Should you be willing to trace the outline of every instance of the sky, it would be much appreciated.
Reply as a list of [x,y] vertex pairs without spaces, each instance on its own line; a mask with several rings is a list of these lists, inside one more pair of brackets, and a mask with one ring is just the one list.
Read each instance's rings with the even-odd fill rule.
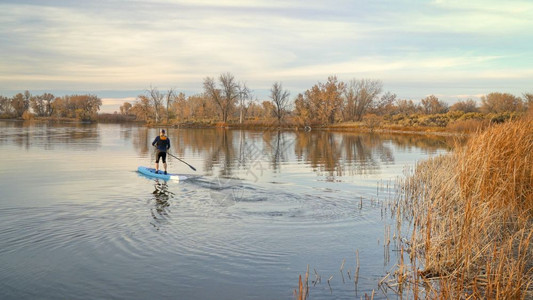
[[343,81],[366,78],[382,81],[384,90],[397,94],[398,98],[417,101],[431,94],[450,104],[470,98],[477,100],[483,95],[492,92],[505,92],[520,96],[524,93],[533,93],[533,1],[472,0],[468,1],[376,0],[309,0],[305,1],[253,0],[203,0],[185,1],[163,0],[95,0],[91,1],[31,0],[0,0],[0,95],[9,96],[28,90],[33,94],[50,92],[57,96],[85,93],[97,94],[103,101],[102,112],[114,112],[125,101],[134,102],[136,97],[152,87],[165,91],[171,89],[190,95],[201,93],[203,79],[229,72],[240,82],[245,83],[259,100],[268,100],[268,93],[274,82],[280,82],[293,98],[333,75]]

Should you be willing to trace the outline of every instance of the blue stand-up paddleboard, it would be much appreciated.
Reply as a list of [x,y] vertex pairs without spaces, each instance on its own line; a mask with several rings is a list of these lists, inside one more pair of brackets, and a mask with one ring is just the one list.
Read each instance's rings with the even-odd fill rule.
[[189,176],[178,174],[173,174],[169,173],[164,175],[164,171],[160,170],[156,174],[154,168],[150,168],[142,166],[138,166],[138,172],[149,177],[157,178],[165,180],[173,180],[180,181],[187,180]]

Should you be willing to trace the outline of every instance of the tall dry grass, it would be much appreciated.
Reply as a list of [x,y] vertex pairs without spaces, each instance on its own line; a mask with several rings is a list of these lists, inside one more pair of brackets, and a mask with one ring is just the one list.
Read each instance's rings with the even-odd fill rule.
[[468,119],[464,120],[457,120],[453,122],[451,122],[447,125],[446,129],[453,132],[466,133],[475,133],[485,129],[486,128],[490,126],[490,120],[482,119]]
[[453,154],[438,157],[419,164],[413,174],[400,184],[402,192],[394,206],[401,220],[411,220],[410,239],[403,243],[410,255],[412,268],[405,267],[401,261],[395,276],[407,282],[415,298],[423,296],[434,299],[524,299],[533,297],[533,247],[531,242],[533,237],[533,118],[494,126],[472,137],[466,145],[457,149]]

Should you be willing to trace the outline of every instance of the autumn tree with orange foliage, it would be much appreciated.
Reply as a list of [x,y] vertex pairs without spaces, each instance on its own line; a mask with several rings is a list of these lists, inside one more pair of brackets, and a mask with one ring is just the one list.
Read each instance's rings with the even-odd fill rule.
[[87,121],[91,121],[96,120],[97,114],[100,109],[102,102],[100,98],[95,95],[66,95],[68,96],[59,97],[54,100],[52,104],[52,109],[53,111],[52,116],[63,118],[75,118],[81,120]]
[[331,124],[342,119],[343,93],[345,89],[345,83],[338,81],[337,76],[330,76],[327,82],[315,84],[312,88],[306,91],[303,95],[299,95],[296,101],[297,114],[301,117],[307,115],[309,119],[321,124]]

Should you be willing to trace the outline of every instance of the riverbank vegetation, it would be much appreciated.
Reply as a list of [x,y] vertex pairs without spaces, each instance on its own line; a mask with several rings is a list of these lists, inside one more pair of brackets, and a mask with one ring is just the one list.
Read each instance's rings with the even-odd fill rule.
[[363,79],[344,82],[339,80],[334,76],[330,76],[325,83],[319,82],[307,90],[290,99],[290,93],[284,89],[281,82],[273,82],[267,101],[254,100],[253,92],[245,85],[238,83],[230,73],[220,75],[218,80],[209,77],[204,80],[204,93],[187,97],[182,93],[176,93],[173,89],[162,93],[155,88],[151,88],[143,95],[139,95],[135,103],[125,102],[120,108],[120,114],[133,115],[136,119],[151,125],[191,127],[204,127],[217,126],[243,128],[324,128],[342,130],[352,130],[356,129],[369,131],[380,130],[447,131],[473,132],[494,123],[501,123],[518,117],[526,113],[528,109],[533,109],[533,94],[524,94],[522,98],[506,93],[495,92],[482,96],[480,105],[471,99],[463,100],[449,105],[434,95],[426,97],[417,102],[410,99],[400,99],[392,92],[383,92],[382,83],[378,80]]
[[[533,194],[533,117],[493,126],[471,137],[465,146],[457,147],[452,154],[437,157],[417,165],[415,171],[400,184],[400,196],[393,206],[397,213],[398,223],[399,250],[410,257],[410,267],[401,260],[394,273],[394,282],[390,284],[399,293],[410,291],[415,299],[425,295],[432,299],[524,299],[532,297],[533,275]],[[406,229],[405,221],[409,221],[410,227]]]
[[19,93],[11,98],[0,96],[0,117],[5,119],[10,118],[29,120],[33,119],[58,120],[69,120],[92,121],[96,120],[97,114],[102,104],[102,100],[95,95],[68,95],[61,97],[56,97],[48,92],[41,95],[32,95],[28,90],[23,93]]
[[474,132],[491,124],[504,122],[518,117],[533,109],[533,94],[527,92],[520,97],[508,93],[492,92],[480,97],[480,104],[472,99],[462,100],[450,105],[433,95],[417,100],[398,98],[396,94],[383,91],[382,81],[370,79],[355,79],[345,82],[332,75],[324,82],[319,82],[308,89],[292,97],[279,81],[273,83],[268,96],[264,99],[258,99],[247,85],[240,82],[230,73],[224,73],[216,78],[206,77],[203,82],[203,93],[187,96],[181,92],[171,89],[164,91],[151,86],[133,102],[124,102],[118,111],[112,114],[98,114],[102,101],[96,95],[76,95],[57,97],[47,93],[33,96],[28,90],[11,98],[0,96],[0,118],[47,119],[71,118],[86,121],[113,122],[138,122],[153,126],[261,128],[324,128],[342,130],[434,131]]

